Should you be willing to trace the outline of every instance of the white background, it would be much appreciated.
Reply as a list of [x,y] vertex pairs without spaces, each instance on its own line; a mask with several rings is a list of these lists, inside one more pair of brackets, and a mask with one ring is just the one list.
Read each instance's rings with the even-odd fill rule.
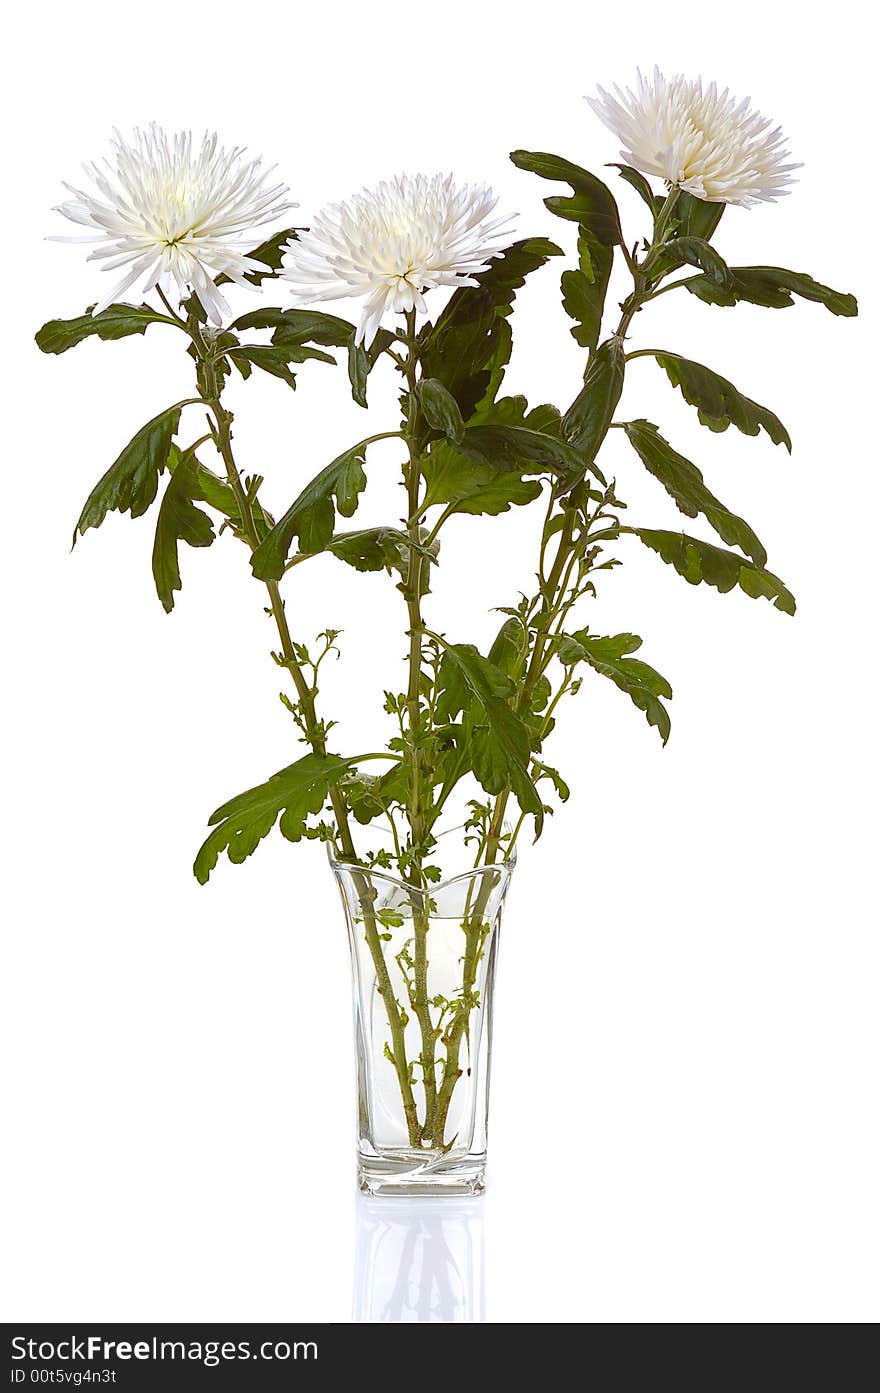
[[[795,194],[778,205],[726,213],[716,240],[729,262],[787,264],[861,296],[860,320],[835,319],[819,307],[718,310],[674,294],[639,317],[632,342],[675,349],[706,362],[779,412],[795,439],[793,459],[762,438],[708,434],[648,359],[632,364],[621,413],[653,418],[731,507],[749,516],[801,605],[794,620],[742,595],[692,588],[634,543],[584,619],[604,633],[633,628],[676,690],[668,749],[621,694],[596,678],[565,711],[553,753],[575,790],[535,850],[524,846],[504,933],[493,1087],[490,1189],[471,1226],[485,1266],[485,1296],[472,1304],[492,1322],[868,1321],[877,1318],[877,1246],[876,631],[875,80],[859,5],[837,3],[832,26],[806,23],[803,6],[746,3],[693,15],[660,7],[421,5],[124,8],[33,5],[9,27],[4,195],[4,766],[4,1216],[2,1316],[7,1319],[350,1319],[354,1281],[353,1109],[347,954],[338,903],[321,851],[270,837],[244,867],[222,865],[204,890],[189,871],[210,810],[295,755],[259,591],[233,541],[183,555],[184,591],[169,618],[151,590],[151,523],[113,516],[69,553],[70,529],[89,488],[143,421],[189,391],[189,363],[169,331],[43,358],[31,336],[46,318],[78,314],[104,284],[81,250],[41,240],[68,228],[49,211],[117,124],[206,125],[278,162],[306,221],[320,203],[399,170],[447,170],[493,183],[523,234],[550,234],[572,251],[575,231],[543,210],[549,187],[507,163],[510,148],[550,149],[597,170],[619,151],[580,98],[598,82],[630,81],[638,63],[717,78],[782,122],[804,167]],[[386,734],[380,699],[402,653],[401,601],[390,583],[320,558],[297,574],[288,605],[297,634],[344,627],[344,658],[329,675],[325,702],[344,750]],[[304,368],[296,395],[268,377],[232,389],[243,466],[266,472],[269,505],[283,508],[312,473],[367,430],[341,370]],[[456,639],[486,644],[498,621],[489,611],[530,581],[537,518],[524,513],[450,525],[429,617]],[[536,275],[519,298],[510,388],[566,406],[583,367],[556,294],[559,262]],[[675,507],[615,438],[605,458],[640,523],[680,527]],[[389,522],[399,514],[394,446],[373,453],[366,515]],[[391,373],[372,387],[374,430],[396,421]],[[644,230],[643,205],[610,173],[632,241]]]

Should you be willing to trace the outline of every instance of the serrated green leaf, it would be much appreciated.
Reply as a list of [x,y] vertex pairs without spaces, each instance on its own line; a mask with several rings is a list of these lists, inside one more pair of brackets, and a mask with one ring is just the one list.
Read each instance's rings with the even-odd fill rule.
[[531,430],[551,435],[558,440],[562,439],[561,415],[558,409],[550,403],[543,403],[530,408],[527,400],[522,394],[500,398],[481,405],[469,419],[468,426],[473,427],[482,425],[499,426],[523,426]]
[[195,500],[205,501],[201,489],[198,464],[192,452],[187,450],[176,462],[158,512],[152,559],[152,569],[158,596],[167,613],[174,608],[174,591],[181,589],[178,549],[178,542],[183,541],[195,548],[208,547],[214,540],[214,529],[210,517],[195,505]]
[[675,569],[690,584],[707,583],[725,594],[737,586],[752,597],[770,598],[776,608],[791,615],[795,614],[796,604],[794,597],[778,577],[733,553],[688,535],[655,529],[621,528],[635,536]]
[[265,307],[250,312],[236,319],[230,326],[231,330],[241,331],[252,329],[273,328],[273,337],[332,347],[345,347],[354,331],[354,327],[350,322],[336,316],[314,311]]
[[[642,639],[634,634],[626,633],[605,637],[594,636],[585,629],[565,637],[572,651],[580,648],[584,661],[598,673],[612,681],[645,714],[648,724],[657,728],[665,745],[670,735],[670,720],[661,698],[672,699],[672,688],[665,678],[644,661],[628,656],[642,646]],[[578,661],[570,655],[565,662]]]
[[166,468],[173,437],[179,426],[181,407],[175,406],[159,414],[138,431],[90,493],[74,530],[74,540],[90,528],[100,526],[109,511],[129,512],[134,519],[145,513],[156,497],[159,475]]
[[514,470],[501,471],[484,459],[476,459],[462,453],[447,442],[436,442],[422,461],[422,470],[427,484],[426,507],[442,504],[453,504],[456,513],[496,516],[512,507],[528,504],[541,495],[541,484],[537,480],[524,478]]
[[[358,570],[366,572],[393,569],[402,571],[407,567],[409,555],[414,546],[413,541],[405,531],[391,527],[381,526],[336,534],[325,550]],[[431,550],[423,546],[415,546],[415,551],[430,563],[437,559]]]
[[685,281],[688,291],[707,303],[727,307],[744,302],[772,308],[790,307],[794,302],[793,295],[824,305],[834,315],[852,317],[858,315],[858,304],[854,295],[834,290],[816,281],[808,275],[777,267],[730,267],[732,282],[728,287],[721,287],[704,274]]
[[722,431],[732,424],[747,435],[757,436],[762,427],[775,445],[782,444],[791,452],[791,439],[785,427],[773,412],[740,393],[731,382],[702,365],[673,353],[657,352],[653,356],[666,373],[673,387],[679,387],[686,402],[697,408],[701,422],[716,431]]
[[[496,313],[504,319],[510,316],[517,291],[523,288],[529,275],[543,266],[550,258],[564,254],[561,248],[550,239],[543,237],[533,237],[520,240],[504,250],[500,256],[493,257],[489,268],[475,276],[480,289],[488,293]],[[477,287],[463,287],[460,293],[464,296]]]
[[[237,366],[244,362],[284,381],[294,390],[296,386],[295,374],[290,370],[288,356],[283,350],[279,351],[274,345],[250,345],[237,347],[230,356],[233,363]],[[325,356],[328,361],[333,361]]]
[[506,322],[516,294],[528,275],[562,250],[546,239],[534,238],[515,243],[492,261],[488,270],[475,276],[478,285],[457,289],[435,324],[424,329],[420,349],[423,375],[440,382],[454,398],[464,419],[468,419],[479,404],[492,400],[499,389],[511,348],[510,328]]
[[510,785],[523,811],[535,815],[536,836],[540,834],[543,823],[543,805],[529,773],[530,747],[528,729],[506,701],[516,692],[511,678],[483,657],[473,645],[445,645],[438,673],[438,716],[452,718],[459,712],[470,708],[474,698],[485,718],[486,732],[471,737],[472,768],[485,791],[497,795]]
[[244,362],[284,381],[292,388],[296,387],[295,375],[290,367],[291,363],[303,363],[309,360],[316,360],[335,365],[335,359],[323,350],[303,343],[299,339],[275,338],[270,345],[239,345],[231,349],[229,355],[234,364],[238,367]]
[[[266,271],[250,271],[245,273],[245,279],[255,285],[261,284],[263,280],[275,276],[281,268],[284,250],[291,240],[296,240],[301,229],[287,228],[275,234],[247,254],[250,259],[257,261],[266,267]],[[223,273],[214,279],[217,286],[229,283],[230,278]]]
[[690,517],[704,515],[724,542],[740,547],[761,569],[766,564],[767,554],[759,539],[744,519],[734,514],[712,494],[705,484],[701,471],[690,461],[675,451],[651,422],[641,419],[624,424],[626,435],[649,472],[661,482],[680,510]]
[[102,340],[114,340],[136,334],[144,334],[151,323],[175,324],[174,320],[144,304],[137,306],[122,304],[113,304],[97,315],[88,313],[70,320],[52,320],[43,325],[35,336],[35,342],[42,352],[53,354],[62,354],[87,338],[95,336]]
[[438,695],[436,710],[438,720],[453,719],[470,704],[472,696],[476,695],[483,703],[491,699],[509,699],[515,695],[516,687],[511,677],[488,659],[483,657],[475,646],[470,644],[445,645],[438,676]]
[[334,526],[334,497],[338,513],[345,517],[351,517],[356,510],[358,497],[367,484],[364,469],[366,446],[361,442],[339,456],[307,484],[295,501],[262,541],[251,557],[254,576],[262,580],[280,579],[293,541],[298,538],[300,552],[311,554],[324,550],[331,540]]
[[428,487],[425,506],[454,502],[456,512],[496,515],[514,505],[528,504],[540,495],[541,485],[522,476],[580,467],[580,458],[561,437],[561,423],[557,409],[547,404],[529,410],[524,396],[503,398],[477,410],[457,447],[446,441],[434,442],[421,462]]
[[599,340],[605,301],[613,260],[613,249],[601,243],[586,230],[582,228],[578,239],[579,269],[564,272],[562,278],[563,308],[576,323],[570,332],[580,346],[595,350]]
[[194,872],[201,885],[206,883],[222,851],[226,851],[230,861],[237,865],[251,855],[281,815],[280,830],[287,839],[296,841],[304,834],[306,817],[319,813],[331,789],[352,768],[353,760],[334,756],[311,753],[271,776],[266,782],[231,799],[212,814],[208,823],[215,827],[199,850],[194,865]]
[[510,159],[519,168],[536,174],[545,179],[568,183],[573,191],[574,197],[553,197],[544,200],[547,207],[558,216],[581,223],[602,245],[613,246],[622,242],[619,214],[615,200],[606,185],[594,175],[564,158],[547,153],[519,150],[511,153]]

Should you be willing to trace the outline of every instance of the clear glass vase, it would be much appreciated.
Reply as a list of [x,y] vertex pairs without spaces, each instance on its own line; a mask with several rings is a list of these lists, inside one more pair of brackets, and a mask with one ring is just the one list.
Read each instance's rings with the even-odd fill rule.
[[420,890],[378,869],[338,861],[331,851],[330,860],[343,898],[352,956],[358,1103],[358,1177],[360,1190],[373,1195],[477,1194],[484,1190],[493,990],[500,921],[515,858],[464,872]]

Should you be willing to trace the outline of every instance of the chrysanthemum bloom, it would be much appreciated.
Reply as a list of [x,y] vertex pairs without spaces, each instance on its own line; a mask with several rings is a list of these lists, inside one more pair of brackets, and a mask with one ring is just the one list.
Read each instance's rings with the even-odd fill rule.
[[222,149],[215,134],[206,134],[197,148],[189,131],[171,135],[154,123],[144,131],[136,129],[130,142],[114,131],[114,160],[84,166],[99,193],[85,192],[64,184],[75,197],[56,208],[68,219],[92,229],[94,235],[53,240],[103,243],[88,258],[103,261],[105,271],[126,267],[123,278],[93,309],[97,315],[143,276],[143,294],[158,285],[168,294],[176,286],[182,299],[194,291],[212,322],[219,324],[230,311],[213,278],[221,274],[242,285],[247,271],[266,269],[245,254],[261,240],[254,231],[296,205],[286,201],[287,186],[268,182],[269,170],[263,170],[261,159],[244,159],[242,148]]
[[701,79],[694,81],[679,75],[667,80],[655,67],[652,83],[638,73],[636,92],[615,87],[616,99],[599,87],[599,98],[586,98],[593,110],[623,143],[622,158],[644,174],[658,176],[702,200],[751,206],[761,201],[772,201],[789,192],[790,172],[801,165],[786,162],[790,155],[780,128],[770,129],[770,121],[751,109],[748,97],[738,104],[726,89],[719,93],[714,82],[704,91]]
[[497,233],[511,221],[509,217],[489,219],[498,199],[486,185],[455,185],[452,176],[403,175],[353,196],[349,202],[328,206],[315,217],[309,230],[287,245],[281,274],[290,282],[300,303],[365,295],[366,299],[355,340],[370,347],[385,312],[426,311],[423,292],[438,287],[475,285],[474,274],[487,270],[490,259],[502,253],[506,242]]

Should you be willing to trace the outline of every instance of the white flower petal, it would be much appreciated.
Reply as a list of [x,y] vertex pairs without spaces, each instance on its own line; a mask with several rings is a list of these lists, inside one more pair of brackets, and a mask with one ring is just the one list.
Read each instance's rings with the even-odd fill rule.
[[487,270],[492,258],[501,254],[509,242],[509,217],[489,219],[498,201],[488,186],[457,186],[451,176],[401,176],[354,195],[348,203],[330,205],[314,216],[311,228],[289,242],[283,254],[282,276],[288,280],[299,303],[356,296],[367,296],[355,339],[370,346],[385,312],[425,312],[424,291],[441,286],[475,285],[474,275]]
[[599,96],[585,98],[592,109],[624,145],[620,157],[644,174],[658,177],[704,201],[738,204],[747,208],[761,201],[773,201],[789,192],[790,172],[802,166],[784,162],[790,157],[780,129],[768,130],[770,121],[751,109],[748,97],[737,104],[727,89],[719,93],[714,82],[704,91],[701,78],[694,81],[679,75],[666,79],[655,66],[651,81],[638,72],[635,92],[614,87],[615,97],[598,87]]
[[196,146],[190,131],[170,134],[154,123],[145,130],[136,130],[130,142],[114,132],[112,159],[84,168],[99,192],[85,192],[66,184],[73,197],[56,209],[73,222],[95,229],[95,237],[53,240],[87,240],[102,244],[89,255],[109,270],[132,263],[132,273],[96,306],[95,314],[108,305],[150,267],[147,290],[160,279],[173,279],[184,299],[194,291],[212,320],[229,309],[213,281],[221,272],[241,284],[245,271],[257,265],[246,256],[261,238],[254,231],[296,206],[286,200],[286,185],[268,182],[273,169],[263,169],[261,159],[246,160],[242,149],[223,150],[216,134],[206,134]]

